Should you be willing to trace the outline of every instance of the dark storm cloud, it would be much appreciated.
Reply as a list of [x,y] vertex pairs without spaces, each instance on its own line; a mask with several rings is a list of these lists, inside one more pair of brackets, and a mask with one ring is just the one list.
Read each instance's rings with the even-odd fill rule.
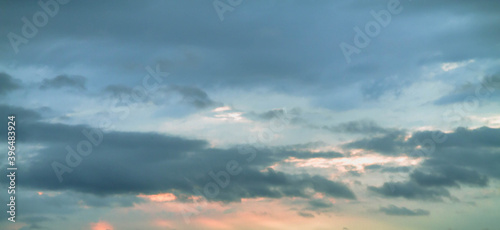
[[[308,191],[321,192],[328,196],[350,199],[356,199],[354,193],[343,183],[331,181],[321,176],[305,174],[292,175],[272,170],[261,171],[275,163],[296,155],[303,155],[303,153],[289,154],[280,153],[276,150],[268,149],[250,150],[255,152],[255,157],[250,153],[241,155],[237,148],[225,149],[207,148],[207,141],[189,139],[153,133],[127,132],[106,132],[101,134],[102,141],[95,141],[100,139],[98,133],[90,134],[91,138],[83,133],[92,132],[90,127],[82,125],[78,126],[35,122],[24,122],[24,128],[18,131],[19,143],[41,144],[44,148],[36,151],[35,155],[23,162],[22,170],[24,185],[29,188],[45,190],[70,190],[93,194],[107,195],[112,194],[150,194],[169,191],[181,191],[185,194],[194,194],[194,189],[203,190],[206,184],[213,181],[208,172],[212,171],[216,173],[227,169],[227,163],[234,160],[242,166],[242,173],[230,178],[231,183],[225,188],[221,188],[217,197],[208,197],[212,200],[237,201],[246,197],[268,197],[277,198],[289,196],[307,197],[311,195]],[[68,166],[68,147],[78,152],[78,143],[84,140],[92,140],[100,144],[94,145],[89,155],[82,158],[81,163],[71,167],[72,171],[62,174],[63,181],[59,182],[53,167],[55,161]],[[328,157],[338,157],[334,154],[327,154]]]
[[85,83],[86,85],[86,78],[81,76],[76,76],[60,75],[50,79],[44,79],[41,83],[41,84],[39,88],[44,90],[47,89],[52,89],[50,88],[58,89],[66,87],[69,88],[74,88],[80,90],[85,90],[86,88]]
[[399,216],[426,216],[430,214],[430,212],[426,210],[420,209],[418,209],[412,210],[405,207],[398,207],[394,205],[390,205],[387,207],[382,207],[378,210],[388,215]]
[[0,73],[0,95],[4,95],[7,94],[7,93],[20,88],[20,84],[16,82],[16,80],[11,76],[5,73],[1,72]]
[[344,123],[339,124],[334,126],[323,126],[323,128],[332,132],[346,133],[365,134],[378,134],[376,133],[384,134],[392,132],[394,130],[384,128],[380,126],[375,122],[371,120],[359,120],[357,121],[352,121]]

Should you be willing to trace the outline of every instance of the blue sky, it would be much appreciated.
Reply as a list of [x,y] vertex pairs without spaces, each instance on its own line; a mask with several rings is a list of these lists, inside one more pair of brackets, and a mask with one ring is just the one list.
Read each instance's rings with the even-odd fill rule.
[[[409,0],[353,1],[114,1],[98,2],[51,0],[24,2],[6,0],[0,2],[0,115],[15,114],[17,120],[18,212],[16,224],[0,219],[2,229],[347,229],[497,229],[500,197],[500,62],[499,3],[495,1],[413,1]],[[3,180],[0,197],[7,202],[8,180]],[[7,155],[0,159],[1,168],[7,168]]]

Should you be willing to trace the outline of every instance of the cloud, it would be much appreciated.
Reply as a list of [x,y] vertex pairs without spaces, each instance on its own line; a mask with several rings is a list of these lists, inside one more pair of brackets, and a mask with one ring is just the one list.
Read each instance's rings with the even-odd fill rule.
[[445,105],[457,103],[467,103],[473,100],[480,102],[487,100],[496,102],[500,97],[500,74],[498,73],[493,75],[483,77],[482,81],[476,84],[470,83],[466,84],[456,88],[454,91],[446,95],[445,95],[434,101],[434,105]]
[[119,98],[122,94],[128,95],[132,95],[133,91],[133,88],[131,87],[126,86],[122,85],[107,85],[103,91],[104,93],[108,93],[111,94],[111,95]]
[[282,149],[278,147],[276,151],[275,156],[279,157],[280,158],[286,158],[293,157],[298,159],[302,159],[323,158],[328,159],[339,158],[344,157],[344,154],[332,151],[324,152],[315,152],[296,150],[279,150]]
[[305,212],[299,211],[297,214],[300,216],[307,218],[314,218],[315,216],[313,214]]
[[209,98],[208,94],[200,89],[195,87],[183,86],[174,86],[170,89],[180,94],[182,97],[182,101],[189,104],[201,109],[215,107],[222,106],[222,104],[214,101]]
[[343,133],[366,134],[384,134],[392,132],[394,130],[387,129],[380,126],[375,122],[371,120],[359,120],[357,121],[353,121],[339,124],[335,126],[323,126],[323,129],[329,130],[329,131],[337,133]]
[[383,166],[379,164],[374,164],[370,165],[364,166],[364,169],[367,170],[377,170],[383,168]]
[[10,92],[14,90],[18,89],[21,87],[19,83],[17,83],[15,79],[11,76],[5,73],[1,72],[0,73],[0,95],[5,95]]
[[476,171],[463,168],[451,165],[434,165],[431,172],[423,172],[420,170],[415,171],[410,174],[411,179],[417,183],[422,186],[447,186],[460,187],[458,183],[477,186],[484,187],[488,185],[488,178],[485,176],[480,174]]
[[411,80],[399,79],[396,77],[389,77],[391,78],[386,78],[366,81],[363,85],[362,88],[363,97],[368,100],[377,100],[383,95],[388,92],[392,92],[394,95],[399,96],[403,88],[411,85]]
[[500,135],[500,129],[486,127],[482,127],[474,129],[470,129],[459,127],[449,134],[438,130],[430,131],[418,131],[410,134],[410,138],[407,138],[407,132],[401,130],[397,130],[382,136],[371,137],[353,141],[343,145],[344,148],[353,149],[363,149],[373,151],[385,155],[407,155],[413,157],[430,156],[442,159],[443,154],[447,154],[451,151],[461,151],[465,149],[480,148],[484,151],[494,151],[490,148],[500,147],[500,143],[497,141],[496,136]]
[[405,207],[398,207],[394,205],[390,205],[387,207],[382,207],[378,210],[388,215],[399,216],[426,216],[430,214],[430,212],[426,210],[421,209],[417,209],[411,210]]
[[[21,193],[16,194],[16,200],[21,200],[24,202],[17,202],[16,210],[22,210],[23,215],[19,215],[16,221],[29,224],[24,229],[52,229],[50,223],[63,220],[69,216],[81,214],[83,209],[90,209],[96,212],[101,208],[110,210],[114,208],[127,208],[132,207],[137,204],[145,203],[147,201],[133,195],[115,195],[99,196],[95,195],[69,191],[65,191],[51,192],[46,190],[42,193],[38,193],[37,191],[27,188]],[[1,213],[0,227],[4,223],[11,223],[7,221],[8,213]],[[1,198],[9,199],[7,195],[3,196]],[[2,185],[0,185],[1,188],[8,189]]]
[[220,102],[217,102],[211,99],[207,93],[199,88],[190,86],[181,86],[177,85],[171,86],[161,86],[153,90],[145,92],[143,91],[137,90],[131,87],[122,85],[109,85],[103,90],[104,94],[108,94],[115,98],[123,100],[128,99],[133,103],[141,103],[152,102],[157,105],[168,105],[177,103],[181,105],[188,105],[198,109],[204,109],[218,107],[224,105]]
[[245,113],[244,116],[248,118],[253,120],[264,121],[269,121],[275,118],[277,118],[284,117],[288,115],[292,115],[294,116],[290,122],[290,123],[294,124],[294,122],[298,122],[299,117],[302,112],[300,108],[292,108],[288,110],[287,110],[283,108],[278,108],[260,113],[253,112],[253,111]]
[[[227,163],[234,161],[241,165],[241,174],[229,177],[230,183],[215,196],[206,199],[230,202],[239,201],[244,198],[268,197],[272,198],[291,197],[311,197],[314,192],[320,192],[328,196],[349,199],[357,199],[354,194],[344,183],[332,181],[318,175],[300,174],[289,174],[266,168],[295,154],[284,154],[271,149],[248,149],[249,153],[241,155],[237,148],[224,149],[208,148],[208,142],[201,140],[193,140],[155,133],[125,132],[114,131],[102,132],[84,125],[76,125],[54,124],[37,121],[23,123],[24,129],[18,131],[19,142],[43,146],[21,164],[24,186],[34,189],[58,191],[68,190],[91,194],[104,195],[133,194],[153,194],[171,192],[180,197],[187,194],[196,195],[195,190],[204,191],[207,184],[215,181],[209,172],[217,173],[227,170]],[[67,155],[71,152],[68,148],[78,151],[78,143],[92,139],[93,143],[102,138],[99,144],[92,147],[88,156],[83,156],[80,163],[70,169],[74,171],[63,174],[64,181],[59,182],[53,167],[54,161],[68,166]],[[329,153],[328,157],[338,157]],[[85,132],[92,133],[86,136]],[[255,152],[255,157],[250,153]],[[300,155],[306,153],[294,153]]]
[[28,225],[20,229],[20,230],[33,229],[48,229],[40,225],[40,223],[51,221],[52,219],[48,217],[44,216],[30,216],[26,217],[22,216],[24,217],[19,217],[19,220],[17,221],[21,221],[27,223]]
[[[433,133],[407,131],[418,126],[444,127],[433,116],[442,105],[450,106],[474,95],[477,87],[498,80],[498,74],[464,86],[463,82],[482,73],[498,73],[500,31],[498,27],[500,3],[496,1],[400,1],[405,10],[400,15],[392,15],[390,25],[380,27],[380,35],[370,36],[371,44],[352,56],[352,63],[346,63],[338,44],[342,42],[353,43],[354,27],[366,29],[370,21],[377,22],[369,11],[381,12],[388,1],[316,1],[306,4],[296,1],[248,1],[225,14],[226,20],[221,23],[210,1],[152,1],[147,2],[121,1],[104,2],[76,1],[61,6],[58,12],[28,44],[20,43],[20,52],[15,55],[9,42],[0,43],[0,68],[29,83],[37,77],[36,86],[48,90],[33,90],[22,94],[5,89],[11,82],[25,88],[11,77],[0,77],[0,95],[9,95],[8,103],[27,107],[48,106],[54,108],[50,113],[5,105],[0,107],[0,114],[17,113],[19,124],[19,161],[24,189],[44,189],[75,195],[91,208],[80,217],[94,213],[99,203],[115,208],[134,204],[134,200],[114,196],[174,192],[181,202],[186,202],[209,182],[218,183],[207,173],[225,171],[227,161],[236,160],[243,170],[210,201],[237,202],[243,198],[304,197],[306,207],[328,205],[315,198],[320,191],[326,198],[356,199],[350,184],[360,189],[370,183],[371,193],[390,198],[434,201],[451,197],[451,192],[463,197],[496,184],[500,177],[499,130],[486,127],[476,129],[438,130],[447,140],[429,149],[424,143]],[[54,161],[65,163],[68,152],[66,146],[76,149],[79,142],[88,138],[80,131],[92,129],[84,122],[95,122],[85,114],[99,114],[101,99],[133,93],[134,84],[147,74],[143,66],[161,64],[172,76],[156,93],[136,102],[129,120],[159,122],[155,125],[132,122],[103,133],[103,141],[70,173],[64,174],[64,181],[60,184],[51,166]],[[250,162],[246,161],[251,154],[240,154],[237,147],[213,147],[227,144],[261,128],[263,123],[282,113],[277,107],[295,104],[305,110],[305,117],[295,118],[274,144],[279,145],[320,140],[327,142],[324,146],[286,146],[252,149],[258,155]],[[0,17],[2,34],[16,33],[23,37],[23,16],[31,20],[34,12],[43,11],[38,3],[30,4],[21,1],[9,1]],[[415,166],[385,164],[366,166],[366,173],[352,181],[352,177],[342,178],[346,171],[356,174],[353,168],[343,168],[336,163],[362,165],[366,155],[376,155],[374,162],[396,159],[420,163]],[[211,119],[214,114],[207,111],[226,102],[250,112],[241,114],[247,118],[237,123]],[[470,115],[480,117],[486,113],[494,117],[500,90],[488,84],[481,93],[496,89],[484,101],[490,104]],[[278,164],[291,157],[301,159],[320,158],[330,168],[292,167]],[[390,181],[386,190],[383,183],[371,184],[372,180],[395,176],[399,171],[409,178],[398,182]],[[475,59],[476,71],[464,67],[440,69],[447,63],[460,63]],[[392,122],[409,130],[397,130],[378,125]],[[208,123],[217,126],[208,132],[194,131]],[[93,98],[91,93],[108,86],[108,91]],[[87,88],[89,92],[75,97],[70,92]],[[228,135],[228,128],[235,132],[231,139],[220,140]],[[450,94],[444,91],[450,85],[458,85]],[[85,220],[72,218],[65,223],[74,224]],[[72,78],[79,75],[85,76],[83,83]],[[257,93],[262,100],[248,102]],[[61,120],[65,113],[73,116],[71,120]],[[146,132],[166,129],[173,133]],[[21,198],[19,205],[32,201]],[[373,120],[360,120],[368,114]],[[306,216],[315,212],[303,209]],[[207,140],[190,137],[208,136]],[[67,73],[59,78],[53,73]],[[355,204],[349,212],[359,209]],[[354,121],[342,123],[347,118]]]
[[443,188],[425,188],[420,186],[414,182],[408,181],[410,182],[385,182],[382,186],[378,187],[372,186],[368,186],[368,190],[389,198],[395,198],[402,197],[408,199],[414,200],[437,201],[442,201],[442,197],[450,197],[449,191]]
[[[101,74],[89,75],[95,83],[103,86],[119,82],[131,82],[144,74],[144,69],[137,67],[155,63],[163,63],[173,75],[183,77],[168,79],[175,85],[195,85],[245,89],[265,86],[290,95],[306,95],[320,106],[335,110],[361,107],[366,99],[378,98],[388,92],[398,93],[404,87],[419,80],[422,68],[448,62],[459,62],[463,60],[485,60],[498,59],[496,45],[500,34],[496,32],[498,15],[492,14],[498,7],[497,3],[483,3],[475,5],[464,1],[452,5],[448,1],[436,4],[409,3],[404,8],[404,13],[394,17],[394,23],[370,44],[370,52],[363,52],[356,56],[351,64],[347,64],[337,45],[343,42],[352,43],[354,34],[353,27],[367,24],[368,9],[379,9],[384,3],[364,1],[358,3],[320,2],[304,7],[296,2],[276,3],[271,6],[257,2],[249,4],[232,15],[232,23],[221,23],[212,6],[201,1],[177,3],[154,1],[146,3],[128,3],[119,5],[121,10],[111,17],[106,12],[114,3],[103,5],[90,3],[66,4],[64,13],[49,23],[53,26],[44,29],[45,36],[38,36],[29,43],[30,48],[18,53],[6,52],[0,59],[4,64],[15,59],[23,65],[38,65],[60,68],[70,63],[82,63],[88,72],[111,73],[102,81]],[[18,18],[40,9],[36,4],[13,3],[5,7],[8,13],[2,15],[2,20],[12,22],[0,29],[6,34],[10,32],[21,33],[22,21]],[[330,92],[346,89],[353,92],[346,99]],[[39,58],[40,51],[46,48],[48,44],[52,44],[50,52],[44,53],[48,58]],[[64,23],[74,17],[86,19],[69,26]],[[254,21],[249,22],[245,10],[258,14]],[[1,45],[3,49],[12,51],[11,45],[7,42]],[[126,13],[138,9],[144,9],[133,16]],[[428,11],[429,17],[422,19],[419,14]],[[178,12],[189,12],[189,19]],[[399,33],[406,30],[411,25],[411,33]],[[91,18],[82,8],[94,13]],[[317,15],[325,20],[318,20],[310,15]],[[460,25],[448,23],[462,20]],[[468,17],[461,17],[461,13],[466,11]],[[452,42],[448,42],[450,36],[457,38]],[[337,14],[332,14],[330,9],[334,9]],[[158,9],[168,9],[166,13]],[[173,22],[183,21],[182,25]],[[328,31],[320,28],[333,28]],[[305,34],[317,34],[312,37]],[[394,55],[386,55],[388,51]],[[424,43],[415,41],[429,41]]]
[[343,145],[344,148],[355,149],[362,149],[374,151],[386,155],[400,155],[406,152],[406,150],[412,145],[405,142],[404,140],[406,133],[400,130],[396,130],[382,136],[372,137],[354,141]]
[[422,164],[422,171],[429,173],[425,174],[419,173],[414,175],[414,179],[419,179],[422,184],[431,183],[442,183],[456,186],[457,182],[475,186],[486,186],[488,181],[489,176],[500,180],[500,171],[497,165],[500,160],[500,144],[497,137],[500,136],[500,129],[496,128],[481,127],[475,129],[457,128],[453,132],[445,134],[441,132],[431,131],[420,132],[414,133],[412,137],[407,141],[416,143],[417,141],[432,140],[433,134],[437,134],[443,138],[444,142],[433,145],[423,145],[426,151],[434,150],[431,154],[423,154],[428,157]]
[[418,143],[422,143],[423,141],[429,139],[429,140],[436,139],[432,136],[442,136],[443,142],[435,145],[437,150],[443,150],[456,147],[467,148],[485,148],[500,147],[500,143],[498,142],[496,137],[500,134],[500,128],[492,128],[484,126],[479,128],[471,129],[460,127],[456,128],[453,132],[444,134],[446,133],[438,130],[432,131],[425,131],[417,132],[413,133],[411,138],[406,142],[409,144],[417,145]]
[[[369,190],[387,197],[403,197],[408,199],[431,200],[441,200],[441,197],[450,197],[450,194],[446,188],[451,187],[459,188],[463,185],[475,187],[487,187],[491,178],[500,179],[500,171],[497,166],[500,161],[500,143],[497,139],[500,134],[500,129],[484,127],[474,129],[458,128],[447,134],[440,131],[420,131],[412,133],[409,139],[395,138],[388,136],[368,138],[352,142],[346,146],[375,150],[383,154],[403,154],[413,157],[420,157],[424,160],[412,170],[406,182],[387,182],[380,187],[369,186]],[[381,169],[385,172],[409,172],[410,168],[402,167]],[[384,167],[375,165],[367,169],[379,169]]]
[[410,171],[410,167],[406,166],[400,166],[396,167],[384,167],[381,171],[381,172],[398,173],[404,172],[408,172]]
[[411,168],[412,167],[406,166],[388,166],[377,164],[371,164],[373,165],[368,165],[363,168],[366,170],[380,170],[380,172],[391,173],[406,173],[410,172]]
[[2,117],[6,117],[12,115],[16,116],[16,120],[27,121],[35,121],[41,119],[41,115],[37,112],[29,109],[22,108],[22,107],[6,105],[4,104],[0,104],[0,114]]
[[313,199],[309,201],[308,202],[309,208],[307,209],[312,210],[322,210],[332,208],[333,206],[332,202],[326,199]]
[[77,89],[80,90],[86,90],[86,78],[82,76],[59,75],[54,78],[50,79],[44,79],[41,83],[41,84],[39,88],[43,90],[50,89],[71,88]]

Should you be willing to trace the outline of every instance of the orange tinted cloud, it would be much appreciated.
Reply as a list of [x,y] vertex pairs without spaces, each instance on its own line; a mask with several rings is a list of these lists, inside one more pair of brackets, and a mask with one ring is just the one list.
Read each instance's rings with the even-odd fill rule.
[[114,230],[113,226],[112,225],[108,223],[103,221],[100,221],[96,223],[91,223],[91,230]]
[[160,193],[162,194],[148,195],[138,195],[138,197],[145,198],[155,202],[163,202],[172,201],[176,199],[176,197],[174,194],[170,193]]

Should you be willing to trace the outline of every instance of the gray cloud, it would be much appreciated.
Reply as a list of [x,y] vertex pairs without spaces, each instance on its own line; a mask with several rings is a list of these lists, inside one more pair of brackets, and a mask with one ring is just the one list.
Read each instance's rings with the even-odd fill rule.
[[[343,183],[331,181],[321,176],[305,174],[287,174],[273,170],[261,171],[273,164],[294,155],[281,153],[271,149],[260,149],[254,160],[248,163],[249,155],[239,154],[237,148],[225,149],[207,148],[207,141],[193,140],[153,133],[127,132],[102,132],[103,141],[98,146],[94,146],[90,155],[83,158],[80,164],[70,173],[63,174],[64,182],[59,182],[51,165],[54,161],[65,163],[68,152],[66,145],[76,149],[78,142],[89,139],[81,132],[92,130],[89,126],[56,124],[32,121],[23,123],[24,128],[18,132],[20,143],[43,144],[44,148],[39,150],[22,164],[23,184],[28,188],[47,190],[69,190],[93,194],[107,195],[116,194],[150,194],[169,191],[175,191],[193,195],[193,189],[202,190],[207,183],[214,180],[208,175],[209,171],[219,172],[226,169],[227,162],[234,160],[242,166],[242,173],[235,177],[230,178],[231,182],[228,187],[221,189],[218,195],[208,199],[226,201],[238,201],[242,198],[253,197],[266,197],[277,198],[289,196],[310,197],[309,191],[321,192],[328,196],[350,199],[356,199],[354,193]],[[328,153],[327,157],[338,157]],[[295,153],[300,155],[305,153]]]
[[410,167],[406,166],[399,166],[397,167],[385,167],[380,171],[382,172],[397,173],[408,172],[410,171]]
[[379,164],[374,164],[370,165],[364,166],[364,169],[367,170],[377,170],[383,168],[383,166]]
[[469,83],[456,88],[454,91],[449,94],[445,95],[434,101],[434,105],[446,105],[456,103],[464,103],[474,99],[478,102],[482,101],[487,100],[495,102],[500,98],[500,74],[497,74],[486,76],[478,83]]
[[335,126],[323,126],[323,128],[332,132],[346,133],[365,134],[378,134],[376,133],[383,134],[393,132],[393,130],[384,128],[380,126],[375,122],[371,120],[360,120],[356,121],[353,121],[339,124]]
[[405,207],[398,207],[394,205],[390,205],[387,207],[382,207],[378,210],[388,215],[399,216],[426,216],[430,214],[430,212],[426,210],[421,209],[417,209],[411,210]]
[[365,99],[370,100],[376,100],[386,93],[392,92],[394,95],[399,96],[403,88],[411,85],[411,81],[409,80],[400,79],[392,77],[393,78],[387,78],[372,80],[370,80],[364,83],[361,90]]
[[332,151],[324,152],[312,152],[308,151],[292,150],[279,150],[282,148],[277,148],[275,155],[280,157],[281,158],[292,157],[300,159],[322,158],[328,159],[344,157],[344,155],[340,153]]
[[425,188],[420,186],[414,182],[388,182],[384,183],[381,187],[368,186],[368,190],[372,191],[386,197],[391,198],[395,198],[402,197],[408,199],[416,200],[437,201],[442,201],[442,197],[450,197],[449,191],[443,188]]
[[432,168],[430,173],[423,172],[420,170],[415,171],[410,175],[411,179],[417,183],[422,186],[450,186],[459,187],[459,183],[483,187],[487,186],[488,182],[488,178],[485,176],[480,174],[476,171],[450,165],[435,165]]
[[194,87],[182,86],[175,86],[170,89],[172,90],[179,93],[182,97],[182,101],[186,103],[188,103],[196,107],[201,109],[206,108],[220,106],[222,105],[222,103],[216,102],[210,99],[207,93],[198,88]]
[[[497,58],[498,49],[496,43],[500,37],[496,22],[499,16],[491,13],[498,9],[498,4],[491,2],[475,5],[467,2],[419,3],[402,1],[403,13],[393,17],[393,23],[371,42],[369,50],[356,55],[352,63],[347,64],[338,46],[341,42],[352,42],[354,34],[353,27],[365,25],[370,15],[368,10],[380,10],[386,5],[386,1],[334,2],[318,2],[305,6],[296,2],[277,2],[271,5],[263,1],[252,2],[231,13],[231,23],[221,23],[210,3],[199,1],[177,3],[158,1],[143,3],[120,3],[120,9],[111,18],[107,12],[116,7],[116,2],[102,4],[75,2],[66,5],[44,30],[27,44],[22,44],[19,53],[15,54],[7,41],[0,47],[6,51],[0,60],[6,63],[14,59],[25,65],[40,64],[62,69],[69,63],[78,63],[116,74],[99,83],[106,86],[111,82],[129,82],[143,74],[143,69],[138,67],[153,63],[164,63],[173,75],[183,77],[172,79],[175,85],[191,85],[195,82],[204,88],[223,86],[245,88],[265,86],[290,94],[311,96],[313,102],[323,107],[338,110],[355,108],[368,98],[378,98],[386,92],[398,93],[403,88],[418,80],[421,66],[453,61],[491,59]],[[6,5],[6,13],[1,15],[7,26],[1,28],[4,35],[10,32],[21,33],[23,15],[29,15],[40,9],[37,4],[13,3]],[[339,99],[332,91],[354,86],[359,84],[363,87],[354,89],[351,93],[362,97],[348,97],[348,100]],[[446,23],[461,17],[463,13],[470,17],[459,27],[451,27]],[[49,44],[53,45],[50,51],[38,56]],[[251,20],[247,18],[247,13],[259,15]],[[132,16],[127,12],[138,11]],[[424,12],[428,17],[419,17]],[[74,22],[70,27],[67,21]],[[389,49],[392,55],[386,55]]]
[[253,111],[245,113],[244,112],[244,116],[250,119],[254,120],[265,121],[269,121],[275,118],[285,117],[286,116],[293,115],[293,118],[291,118],[290,123],[293,124],[297,123],[302,118],[298,117],[301,115],[302,111],[300,108],[292,108],[288,110],[287,110],[283,108],[276,108],[278,109],[274,109],[260,113],[255,112]]
[[86,88],[85,83],[86,85],[86,78],[82,76],[59,75],[54,78],[50,79],[44,79],[41,83],[39,88],[44,90],[47,89],[58,89],[66,87],[69,88],[74,88],[80,90],[85,90]]
[[315,216],[313,214],[305,212],[299,211],[297,214],[300,216],[307,218],[314,218]]
[[405,136],[406,132],[399,130],[395,130],[391,132],[382,136],[366,138],[348,143],[342,147],[353,149],[364,149],[373,151],[378,152],[382,154],[389,155],[399,155],[404,153],[411,145],[404,141]]
[[[21,193],[16,194],[16,200],[18,200],[16,208],[22,215],[18,215],[16,221],[29,224],[22,229],[52,229],[50,223],[66,218],[69,216],[81,213],[83,206],[94,209],[99,208],[131,207],[135,204],[145,203],[146,201],[133,195],[119,195],[97,196],[92,194],[88,194],[76,192],[61,191],[58,193],[53,193],[49,194],[45,193],[39,195],[36,190],[24,189]],[[7,222],[8,213],[2,213],[1,216],[0,224]],[[0,197],[4,200],[10,199],[4,194]],[[7,190],[2,184],[1,188]]]
[[207,93],[199,88],[190,86],[181,86],[177,85],[171,86],[161,86],[154,90],[146,92],[141,90],[137,90],[131,87],[123,85],[109,85],[103,90],[104,94],[110,95],[114,98],[121,100],[126,100],[131,103],[137,103],[152,102],[158,105],[164,105],[176,101],[180,104],[190,105],[198,109],[214,108],[223,105],[223,103],[212,100]]
[[319,210],[328,209],[333,207],[333,205],[330,200],[324,199],[313,199],[308,202],[309,206],[309,210]]
[[130,87],[122,85],[108,85],[103,91],[104,93],[108,93],[112,95],[112,96],[119,97],[123,94],[127,95],[131,95],[133,91],[132,87]]
[[5,73],[1,72],[0,73],[0,95],[3,95],[7,94],[7,93],[20,88],[20,84],[11,76]]
[[410,167],[406,166],[388,166],[377,164],[371,164],[373,165],[368,165],[363,168],[366,170],[380,170],[381,172],[392,173],[408,173],[411,169]]
[[[406,140],[388,135],[381,137],[366,138],[346,144],[346,146],[373,150],[383,154],[391,155],[398,154],[405,154],[412,157],[425,157],[424,161],[409,174],[408,182],[388,182],[380,187],[369,186],[369,190],[388,197],[403,197],[409,199],[432,200],[440,200],[440,197],[449,197],[450,195],[446,187],[455,187],[459,188],[463,185],[478,187],[487,187],[490,178],[500,179],[500,171],[497,166],[500,161],[499,153],[500,149],[500,143],[497,139],[500,134],[500,129],[483,127],[474,129],[458,128],[450,133],[444,133],[440,131],[421,131],[413,133],[410,138]],[[405,167],[391,168],[384,169],[382,165],[373,165],[366,168],[373,170],[382,169],[383,172],[410,172],[409,168]]]
[[16,120],[27,121],[35,121],[41,119],[41,115],[37,112],[29,109],[22,108],[22,107],[6,105],[4,104],[0,104],[0,114],[2,117],[6,117],[11,115],[15,115],[16,116]]
[[[7,39],[0,43],[0,67],[26,82],[35,77],[50,78],[40,82],[42,89],[89,89],[89,93],[110,86],[102,97],[114,97],[133,92],[133,84],[146,73],[143,66],[160,64],[172,74],[167,87],[137,103],[154,103],[156,111],[143,117],[169,118],[223,105],[226,99],[213,97],[210,92],[229,97],[250,92],[272,95],[272,100],[249,103],[246,107],[254,111],[242,115],[256,122],[267,121],[283,111],[265,111],[283,100],[289,105],[291,96],[308,110],[307,115],[320,119],[315,127],[302,117],[293,119],[290,124],[324,131],[317,137],[328,139],[323,132],[329,131],[340,137],[330,142],[337,143],[353,133],[365,137],[342,146],[347,151],[359,148],[382,155],[419,157],[422,163],[413,168],[390,165],[372,165],[364,168],[392,176],[402,171],[409,180],[368,187],[371,192],[387,197],[434,201],[448,198],[463,186],[484,188],[500,179],[499,130],[490,128],[460,129],[444,134],[446,141],[436,145],[432,151],[415,153],[420,142],[432,137],[432,132],[413,132],[409,140],[407,131],[384,128],[374,122],[365,120],[336,124],[330,122],[334,119],[387,109],[392,111],[385,116],[372,116],[378,119],[392,119],[403,113],[409,117],[393,120],[414,127],[440,124],[424,124],[440,105],[449,106],[475,94],[475,88],[499,80],[498,73],[500,3],[496,1],[445,0],[441,1],[400,1],[404,8],[401,14],[392,16],[392,21],[348,64],[338,47],[341,42],[353,43],[354,27],[362,28],[373,18],[370,12],[385,9],[388,0],[332,1],[313,1],[306,4],[299,1],[246,1],[233,11],[226,13],[226,20],[221,23],[210,1],[152,1],[144,2],[134,1],[113,1],[103,2],[75,1],[61,6],[58,13],[15,53]],[[167,134],[115,131],[104,132],[104,140],[72,173],[64,175],[65,181],[59,184],[50,165],[54,161],[65,161],[67,144],[75,149],[78,142],[87,138],[80,132],[90,126],[59,124],[53,122],[78,124],[83,118],[75,116],[70,120],[62,120],[62,111],[80,112],[71,107],[92,104],[82,97],[79,105],[51,99],[67,97],[68,91],[36,91],[17,94],[11,90],[22,86],[15,79],[0,74],[0,95],[16,95],[7,99],[8,103],[30,107],[55,106],[52,113],[0,105],[0,114],[16,113],[19,124],[19,147],[30,153],[20,158],[21,173],[20,182],[27,189],[44,189],[81,195],[102,195],[104,200],[94,197],[84,199],[96,208],[101,201],[110,207],[131,205],[136,201],[114,197],[141,193],[174,192],[182,200],[213,180],[206,172],[223,170],[229,160],[235,160],[242,164],[243,171],[212,200],[231,202],[247,197],[307,197],[306,206],[325,205],[311,197],[311,193],[320,192],[333,197],[355,199],[355,195],[346,184],[311,174],[266,170],[272,165],[291,157],[299,159],[349,157],[338,152],[310,152],[314,145],[261,148],[253,161],[247,163],[247,155],[240,155],[237,148],[212,148],[207,141]],[[11,32],[22,35],[23,17],[29,18],[42,9],[36,2],[10,1],[2,5],[0,33],[6,35]],[[459,62],[473,60],[480,68],[470,72],[461,68],[444,72],[439,69],[446,62]],[[499,87],[487,86],[496,90],[483,102],[496,107],[499,97]],[[412,98],[416,83],[421,83],[433,90],[422,98],[422,89]],[[488,75],[481,83],[462,84],[479,73]],[[73,211],[73,206],[64,202],[51,201],[62,210]],[[301,131],[294,127],[293,133],[286,134],[286,142],[295,140]],[[441,93],[444,84],[457,86],[451,94]],[[44,222],[33,217],[31,228],[43,227]],[[410,103],[432,97],[421,108]],[[54,79],[46,73],[68,73]],[[396,207],[401,212],[420,213],[415,210]],[[394,104],[380,103],[385,98],[396,100]],[[229,99],[236,104],[245,94]],[[83,83],[72,76],[85,75]],[[320,169],[303,169],[299,171],[316,172]],[[357,110],[350,113],[335,113],[343,110]],[[313,212],[304,211],[303,216],[311,216]],[[28,204],[30,199],[19,199]],[[421,113],[412,113],[418,108]]]

